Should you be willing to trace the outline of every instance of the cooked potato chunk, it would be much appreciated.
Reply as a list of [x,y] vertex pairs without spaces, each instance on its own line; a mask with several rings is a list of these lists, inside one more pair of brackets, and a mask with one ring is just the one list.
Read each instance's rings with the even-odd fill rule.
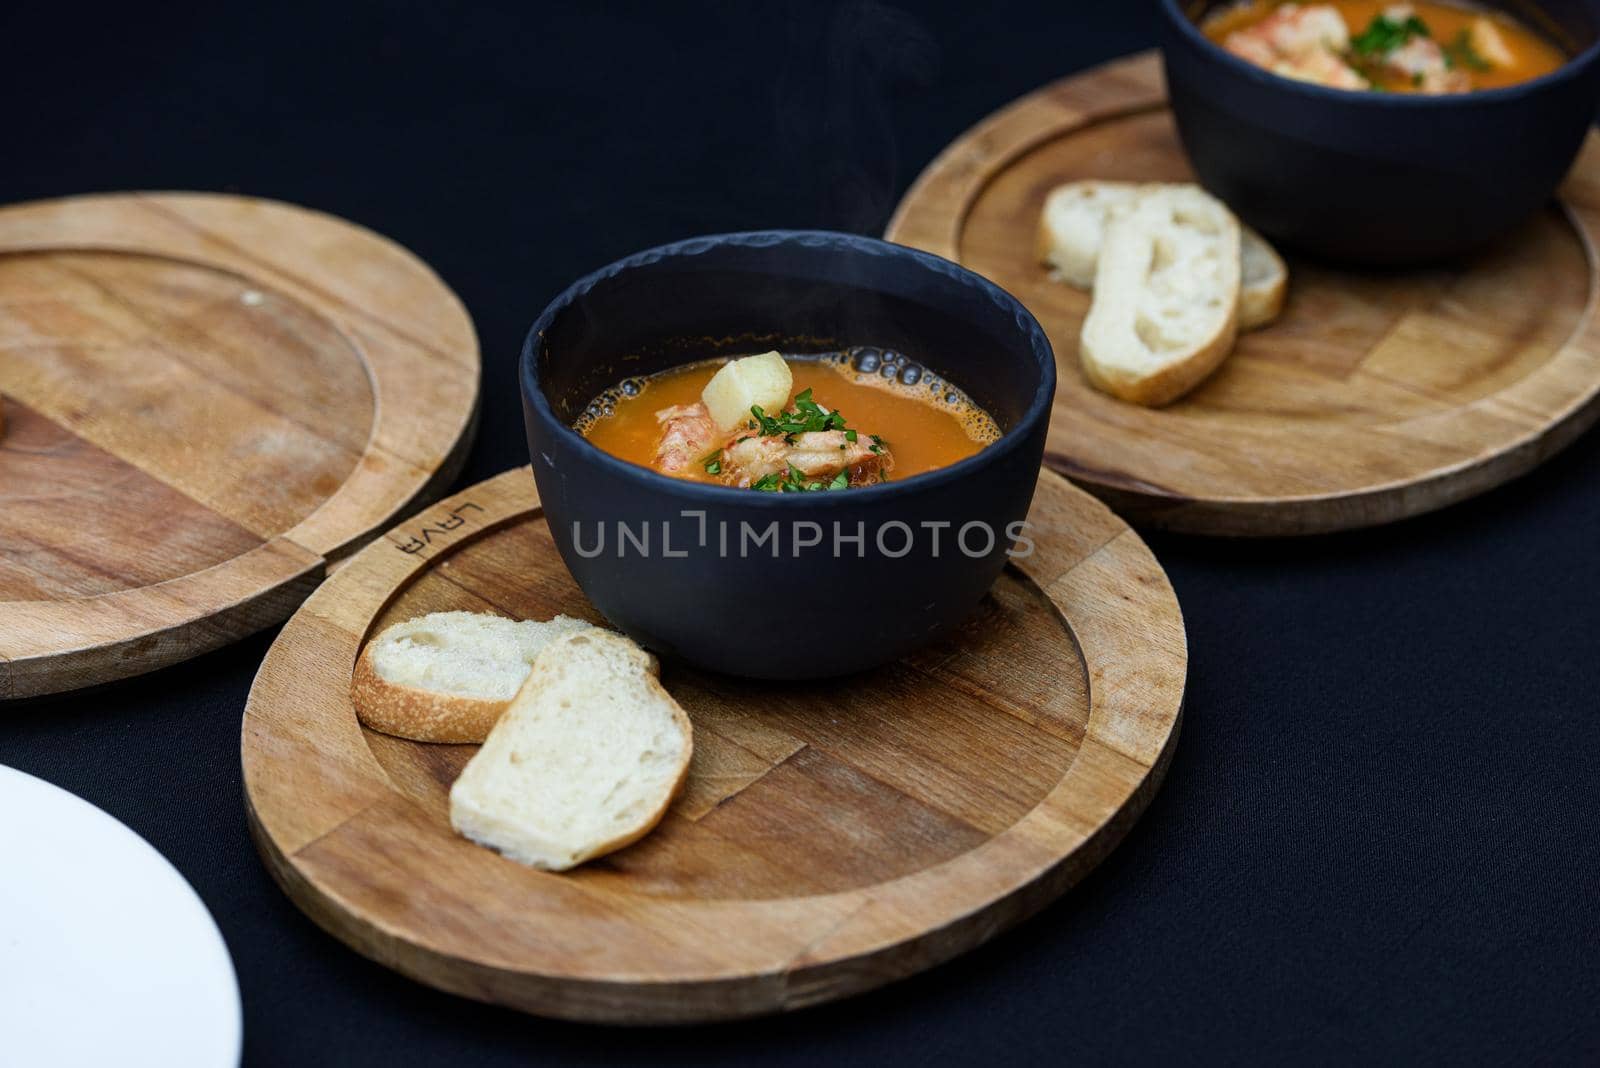
[[782,410],[788,403],[793,383],[792,375],[785,361],[777,351],[733,360],[718,370],[702,392],[701,398],[717,426],[724,431],[730,430],[749,417],[751,407],[758,404],[765,411],[775,413]]
[[1479,16],[1472,21],[1469,32],[1469,39],[1472,49],[1481,57],[1492,65],[1501,67],[1513,65],[1517,60],[1505,37],[1490,18]]

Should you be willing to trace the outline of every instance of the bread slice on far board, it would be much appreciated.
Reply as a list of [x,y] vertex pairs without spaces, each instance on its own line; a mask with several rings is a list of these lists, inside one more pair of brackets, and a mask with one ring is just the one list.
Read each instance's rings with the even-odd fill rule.
[[1241,224],[1241,278],[1239,328],[1244,331],[1257,329],[1277,319],[1282,310],[1287,293],[1288,271],[1286,264],[1276,250],[1252,229]]
[[1095,386],[1121,399],[1149,406],[1165,405],[1183,395],[1211,373],[1230,352],[1237,332],[1240,282],[1240,224],[1222,203],[1195,187],[1174,187],[1142,195],[1132,209],[1114,216],[1107,229],[1097,268],[1093,301],[1080,335],[1080,357],[1086,374]]
[[685,778],[693,748],[689,718],[656,679],[654,659],[623,636],[598,628],[558,638],[539,656],[528,679],[480,749],[455,782],[450,793],[450,818],[455,831],[516,861],[544,870],[561,871],[641,838],[659,822]]
[[[1180,188],[1198,189],[1191,184],[1078,181],[1057,186],[1047,197],[1037,236],[1037,255],[1057,279],[1078,288],[1092,289],[1106,229],[1113,215],[1128,210],[1142,195]],[[1239,329],[1257,329],[1275,320],[1282,310],[1287,290],[1288,272],[1286,264],[1269,243],[1252,229],[1241,225],[1241,300]]]
[[360,721],[371,729],[419,741],[447,743],[482,742],[522,684],[540,652],[557,637],[591,628],[593,624],[561,615],[549,621],[519,621],[490,614],[458,611],[433,613],[394,624],[369,641],[357,661],[352,679],[352,698]]

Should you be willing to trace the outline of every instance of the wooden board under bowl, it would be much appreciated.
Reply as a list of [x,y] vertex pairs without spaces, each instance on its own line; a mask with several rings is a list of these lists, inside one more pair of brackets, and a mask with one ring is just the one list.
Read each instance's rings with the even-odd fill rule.
[[1592,133],[1562,191],[1563,199],[1482,254],[1438,269],[1360,273],[1323,267],[1288,254],[1291,275],[1287,308],[1274,325],[1245,335],[1214,377],[1177,403],[1157,410],[1122,403],[1089,387],[1077,359],[1078,335],[1090,295],[1050,279],[1035,257],[1035,234],[1044,199],[1056,184],[1081,179],[1193,181],[1165,96],[1158,56],[1149,52],[1054,83],[996,113],[957,139],[919,177],[896,212],[885,236],[962,263],[1012,292],[1035,314],[1053,341],[1060,373],[1046,461],[1138,523],[1186,531],[1234,535],[1288,535],[1368,526],[1439,508],[1523,474],[1571,441],[1600,415],[1600,327],[1596,321],[1595,235],[1600,227],[1600,136]]
[[255,842],[279,884],[321,926],[366,956],[443,990],[551,1016],[628,1023],[711,1020],[774,1012],[839,998],[926,968],[975,946],[1059,896],[1119,841],[1157,789],[1176,741],[1187,663],[1185,630],[1170,583],[1141,540],[1099,502],[1046,471],[1029,517],[1037,551],[1011,564],[962,635],[871,673],[818,684],[757,684],[664,663],[662,680],[694,721],[694,756],[685,788],[659,827],[639,843],[562,875],[531,870],[454,835],[448,820],[448,789],[477,746],[420,744],[363,729],[348,697],[352,668],[364,641],[387,624],[437,610],[477,610],[540,619],[560,613],[598,619],[562,564],[540,511],[531,471],[522,467],[475,486],[417,516],[358,554],[307,599],[272,646],[250,693],[241,734],[245,790]]
[[336,561],[449,484],[466,455],[477,410],[480,357],[471,321],[458,299],[425,264],[394,243],[351,223],[287,204],[227,195],[159,193],[86,196],[0,208],[0,645],[0,697],[33,696],[121,678],[186,659],[286,618]]

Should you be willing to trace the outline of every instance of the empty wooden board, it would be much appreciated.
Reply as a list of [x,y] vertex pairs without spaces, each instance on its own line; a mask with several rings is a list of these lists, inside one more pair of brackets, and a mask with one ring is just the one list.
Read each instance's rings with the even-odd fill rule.
[[349,700],[351,671],[364,641],[387,624],[437,610],[479,610],[540,619],[562,613],[598,620],[559,558],[539,509],[531,472],[523,467],[459,493],[366,548],[313,593],[277,638],[252,688],[241,733],[244,782],[254,837],[269,868],[290,897],[321,926],[366,956],[443,990],[547,1015],[611,1022],[688,1022],[771,1013],[842,997],[929,967],[980,943],[1056,898],[1113,847],[1152,797],[1174,748],[1186,675],[1186,636],[1171,586],[1142,541],[1102,505],[1052,473],[1043,473],[1030,518],[1036,551],[1012,563],[961,636],[874,672],[819,684],[753,683],[664,663],[662,680],[694,721],[694,757],[685,788],[659,827],[639,843],[561,875],[527,869],[451,833],[447,791],[476,746],[422,744],[364,730]]
[[1035,235],[1044,198],[1057,183],[1085,179],[1193,181],[1166,100],[1157,56],[1148,52],[1053,84],[990,116],[954,142],[921,175],[900,206],[885,236],[961,262],[1013,292],[1041,320],[1057,352],[1060,376],[1046,461],[1135,521],[1177,530],[1233,535],[1284,535],[1369,526],[1434,509],[1493,487],[1530,469],[1571,441],[1600,415],[1600,326],[1596,322],[1595,234],[1600,226],[1600,136],[1592,133],[1557,203],[1490,249],[1459,263],[1426,271],[1361,273],[1331,269],[1290,256],[1289,302],[1276,324],[1244,335],[1218,372],[1187,397],[1161,410],[1127,405],[1090,388],[1077,361],[1078,334],[1090,295],[1053,280],[1035,256]]
[[426,265],[396,244],[346,221],[276,202],[226,195],[161,193],[86,196],[0,208],[0,648],[0,698],[50,693],[137,674],[193,656],[287,617],[336,561],[449,484],[465,456],[477,410],[479,362],[475,330],[459,300]]

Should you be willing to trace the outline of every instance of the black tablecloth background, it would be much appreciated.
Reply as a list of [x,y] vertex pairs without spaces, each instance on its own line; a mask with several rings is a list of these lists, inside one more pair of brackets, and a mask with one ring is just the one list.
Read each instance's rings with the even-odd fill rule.
[[[673,1031],[612,1030],[543,1021],[433,992],[366,961],[314,928],[273,885],[247,840],[238,760],[240,708],[273,634],[104,690],[0,708],[0,761],[64,786],[125,821],[178,866],[216,916],[239,970],[248,1063],[311,1064],[914,1061],[1384,1060],[1482,1062],[1600,1058],[1600,698],[1600,434],[1593,434],[1518,483],[1432,516],[1360,534],[1266,543],[1151,536],[1185,609],[1192,661],[1182,737],[1165,786],[1124,844],[1071,894],[1022,927],[941,969],[843,1004],[760,1022]],[[10,3],[0,15],[0,99],[7,105],[0,202],[133,188],[229,190],[284,199],[347,217],[399,240],[435,267],[476,317],[485,364],[482,424],[462,485],[526,461],[513,368],[523,332],[545,302],[578,274],[649,245],[700,233],[778,226],[881,230],[904,187],[947,141],[992,110],[1048,80],[1154,43],[1155,11],[1147,5],[949,3],[917,10],[797,0],[791,3],[532,8],[422,3],[83,6]]]

